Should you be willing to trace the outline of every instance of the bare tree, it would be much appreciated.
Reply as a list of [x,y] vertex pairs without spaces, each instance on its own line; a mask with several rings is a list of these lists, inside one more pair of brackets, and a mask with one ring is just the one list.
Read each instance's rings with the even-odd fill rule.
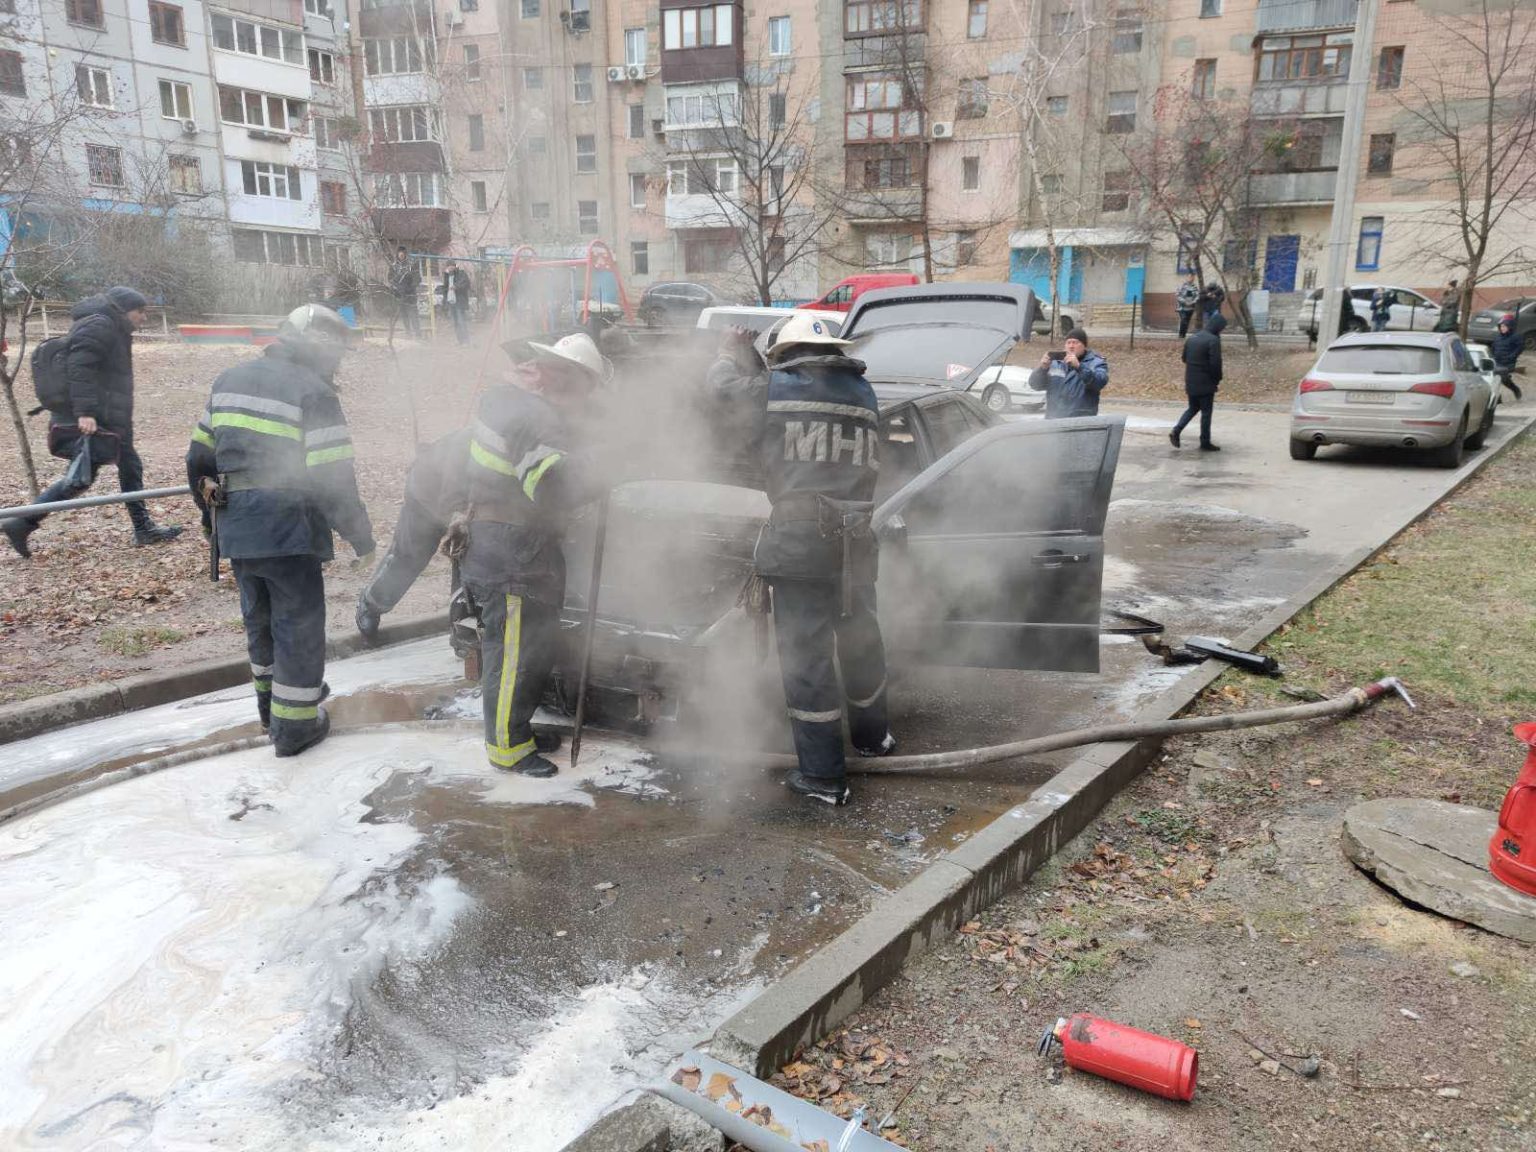
[[[1412,128],[1403,142],[1410,169],[1432,189],[1446,193],[1443,203],[1426,209],[1415,223],[1422,251],[1451,269],[1460,269],[1460,328],[1465,337],[1477,284],[1497,276],[1528,272],[1536,266],[1536,246],[1528,242],[1536,217],[1536,20],[1528,6],[1478,0],[1469,15],[1432,17],[1445,52],[1443,63],[1423,70],[1424,78],[1405,85],[1398,101]],[[1493,248],[1496,234],[1519,239],[1500,250]]]

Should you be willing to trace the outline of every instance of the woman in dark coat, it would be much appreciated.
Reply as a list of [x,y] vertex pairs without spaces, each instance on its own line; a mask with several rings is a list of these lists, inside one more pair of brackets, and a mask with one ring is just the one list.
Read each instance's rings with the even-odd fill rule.
[[1188,406],[1168,436],[1174,448],[1180,447],[1180,434],[1198,413],[1200,420],[1200,449],[1204,451],[1220,451],[1211,441],[1211,424],[1214,399],[1223,375],[1220,334],[1226,325],[1225,317],[1218,313],[1207,320],[1203,329],[1190,337],[1184,344],[1182,356],[1185,366],[1185,384]]

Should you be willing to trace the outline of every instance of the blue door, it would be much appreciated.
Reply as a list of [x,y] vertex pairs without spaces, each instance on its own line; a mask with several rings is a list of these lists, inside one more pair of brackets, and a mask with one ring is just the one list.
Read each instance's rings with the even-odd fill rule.
[[1273,293],[1291,293],[1295,291],[1300,239],[1299,235],[1272,235],[1267,238],[1263,276],[1263,288]]

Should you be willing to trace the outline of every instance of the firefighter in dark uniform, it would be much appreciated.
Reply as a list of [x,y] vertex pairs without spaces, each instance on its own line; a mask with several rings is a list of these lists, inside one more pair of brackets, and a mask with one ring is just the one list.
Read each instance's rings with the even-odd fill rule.
[[[558,737],[535,734],[530,724],[553,667],[566,577],[562,541],[570,513],[596,496],[572,455],[571,421],[587,410],[592,393],[610,375],[611,367],[588,335],[577,332],[550,345],[530,342],[509,383],[488,389],[482,397],[469,444],[467,534],[461,565],[463,581],[480,614],[483,717],[487,755],[493,767],[539,778],[555,775],[557,766],[540,754],[558,747]],[[457,526],[450,534],[450,549],[456,548]]]
[[321,305],[307,304],[289,314],[266,353],[225,371],[215,381],[207,408],[194,433],[187,458],[189,484],[222,555],[229,558],[239,589],[259,713],[279,757],[294,755],[323,740],[330,728],[324,707],[325,593],[321,565],[333,558],[332,529],[340,533],[358,555],[358,566],[372,561],[373,532],[356,486],[351,438],[332,379],[354,333],[337,313]]
[[843,730],[845,694],[851,742],[861,756],[884,756],[893,750],[896,742],[888,727],[885,656],[875,605],[876,547],[870,526],[877,472],[878,405],[861,363],[843,354],[848,342],[832,336],[825,324],[809,314],[797,314],[785,323],[771,349],[761,454],[772,511],[755,548],[755,567],[772,589],[772,609],[785,696],[799,767],[786,781],[796,793],[836,806],[848,803]]

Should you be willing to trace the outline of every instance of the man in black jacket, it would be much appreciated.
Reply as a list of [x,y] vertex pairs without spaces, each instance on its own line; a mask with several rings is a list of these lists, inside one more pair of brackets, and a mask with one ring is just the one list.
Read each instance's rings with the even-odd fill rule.
[[[93,463],[117,463],[121,491],[128,493],[143,490],[143,464],[133,445],[133,394],[132,333],[144,323],[147,299],[133,288],[118,286],[77,303],[71,312],[73,322],[64,356],[71,408],[50,413],[50,421],[58,428],[52,440],[58,455],[72,457],[78,449],[80,436],[90,437]],[[142,501],[125,505],[133,526],[135,546],[167,542],[180,534],[181,527],[155,525]],[[25,558],[31,555],[27,540],[43,519],[42,515],[26,518],[6,518],[0,525],[16,552]],[[77,497],[85,489],[76,487],[67,474],[40,494],[37,503],[49,503]]]
[[1211,441],[1211,424],[1214,399],[1223,375],[1220,336],[1226,325],[1225,317],[1217,313],[1208,318],[1203,329],[1188,338],[1183,347],[1182,356],[1185,366],[1185,384],[1188,406],[1168,436],[1174,448],[1180,447],[1180,434],[1198,413],[1200,420],[1200,449],[1204,451],[1220,451]]
[[417,300],[421,278],[417,266],[404,246],[399,246],[389,269],[388,285],[396,299],[399,319],[408,334],[414,337],[420,337],[420,325]]
[[453,260],[446,265],[438,292],[447,311],[453,322],[458,344],[463,345],[470,343],[468,312],[471,293],[471,282],[469,276]]

